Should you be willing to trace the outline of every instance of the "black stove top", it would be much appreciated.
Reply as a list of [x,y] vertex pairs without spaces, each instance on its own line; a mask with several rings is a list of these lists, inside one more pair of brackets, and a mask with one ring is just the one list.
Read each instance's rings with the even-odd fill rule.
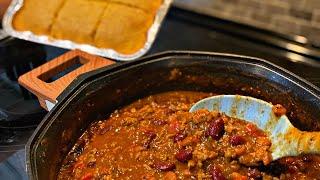
[[[285,36],[219,19],[210,17],[173,7],[170,11],[149,54],[155,53],[168,50],[184,50],[207,51],[226,53],[231,53],[243,55],[259,57],[270,61],[303,77],[314,84],[320,87],[320,50],[310,45],[306,39],[296,36]],[[6,38],[6,43],[11,42],[13,43],[11,51],[5,50],[3,46],[4,42],[0,41],[0,143],[0,179],[27,179],[24,162],[25,157],[24,150],[24,145],[34,130],[36,126],[46,113],[40,108],[35,97],[31,95],[18,85],[16,81],[18,76],[27,71],[67,51],[59,48],[40,45],[10,38]]]

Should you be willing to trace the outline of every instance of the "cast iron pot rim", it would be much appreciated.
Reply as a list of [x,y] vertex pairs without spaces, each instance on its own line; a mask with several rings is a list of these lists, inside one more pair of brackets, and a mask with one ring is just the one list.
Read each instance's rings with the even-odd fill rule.
[[33,146],[38,140],[44,130],[48,128],[56,117],[60,115],[61,112],[77,94],[77,92],[80,92],[87,86],[85,85],[95,80],[88,81],[90,82],[84,82],[94,76],[99,76],[103,73],[109,75],[115,72],[123,71],[129,68],[133,68],[138,65],[146,63],[151,63],[156,61],[160,61],[164,59],[171,58],[181,58],[183,57],[188,58],[192,57],[199,58],[204,58],[214,60],[223,60],[225,61],[242,60],[243,63],[252,64],[268,70],[281,76],[301,87],[312,94],[320,100],[320,88],[319,88],[306,80],[291,72],[285,69],[266,60],[259,58],[241,55],[232,54],[224,53],[210,52],[200,51],[166,51],[164,52],[158,53],[151,55],[135,60],[126,62],[116,63],[112,65],[98,69],[81,75],[77,78],[65,89],[61,95],[57,98],[58,102],[51,111],[50,110],[40,123],[32,135],[27,142],[25,150],[26,154],[26,167],[27,173],[30,179],[38,179],[37,173],[32,170],[31,164],[34,163],[31,155]]

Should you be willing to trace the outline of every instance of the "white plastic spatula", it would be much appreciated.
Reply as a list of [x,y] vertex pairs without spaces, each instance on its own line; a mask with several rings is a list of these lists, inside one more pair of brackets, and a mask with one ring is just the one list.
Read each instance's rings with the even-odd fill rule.
[[320,153],[320,132],[305,132],[299,130],[292,125],[286,115],[284,115],[277,117],[272,110],[273,105],[262,100],[250,97],[237,95],[219,95],[200,100],[200,101],[193,105],[189,112],[193,112],[200,109],[214,110],[225,113],[228,116],[244,120],[251,122],[268,134],[268,136],[272,143],[270,151],[272,152],[272,159],[275,160],[287,156],[295,156],[308,153]]

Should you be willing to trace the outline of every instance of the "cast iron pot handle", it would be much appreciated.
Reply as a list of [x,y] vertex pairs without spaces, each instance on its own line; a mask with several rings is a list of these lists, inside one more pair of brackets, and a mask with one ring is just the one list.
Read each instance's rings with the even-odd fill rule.
[[[78,50],[72,50],[46,63],[19,77],[18,82],[23,86],[31,92],[37,96],[41,106],[47,110],[50,111],[57,102],[57,98],[69,84],[81,74],[103,67],[114,63],[113,61],[86,53],[82,51]],[[74,67],[76,66],[81,66],[72,71],[56,79],[51,78],[62,72],[68,70],[68,68]]]

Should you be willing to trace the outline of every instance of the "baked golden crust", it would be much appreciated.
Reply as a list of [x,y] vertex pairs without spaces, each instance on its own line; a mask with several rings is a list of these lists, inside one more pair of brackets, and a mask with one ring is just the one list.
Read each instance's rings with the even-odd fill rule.
[[24,0],[24,4],[20,11],[18,11],[14,18],[13,25],[14,28],[19,31],[31,31],[35,33],[36,34],[48,34],[50,31],[51,25],[57,13],[64,1],[65,0],[51,0],[47,1],[43,0]]
[[83,44],[89,44],[101,48],[109,48],[124,54],[131,54],[135,53],[143,47],[147,40],[148,31],[154,21],[155,15],[163,0],[24,0],[24,5],[17,13],[14,18],[13,23],[14,28],[18,31],[31,31],[35,34],[40,35],[47,35],[56,39],[69,40]]
[[61,39],[66,39],[74,41],[80,43],[85,43],[92,44],[95,31],[98,25],[100,19],[108,3],[107,1],[73,0],[67,0],[61,9],[52,27],[51,34],[54,38]]
[[94,43],[96,46],[106,48],[111,48],[121,53],[126,54],[131,54],[136,52],[143,47],[147,39],[147,32],[153,22],[154,15],[148,14],[141,10],[120,4],[109,4],[101,19],[100,25],[99,25],[95,36]]
[[136,7],[144,10],[150,13],[156,13],[157,10],[160,6],[163,0],[111,0],[112,2],[124,4],[134,7]]

